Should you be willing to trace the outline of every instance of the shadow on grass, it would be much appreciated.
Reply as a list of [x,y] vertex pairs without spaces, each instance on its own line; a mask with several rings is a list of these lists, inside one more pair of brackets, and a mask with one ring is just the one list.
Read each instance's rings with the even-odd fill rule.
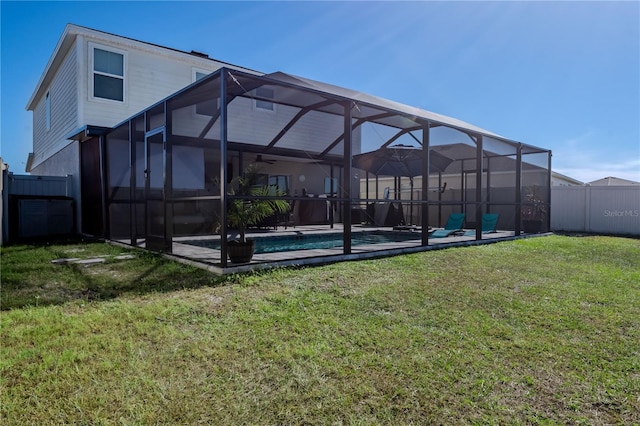
[[[64,249],[78,242],[71,242],[67,244],[34,244],[27,246],[15,246],[3,251],[0,308],[4,310],[33,306],[57,305],[73,301],[104,301],[114,299],[124,295],[138,295],[198,288],[206,286],[218,286],[231,281],[233,277],[221,277],[204,270],[169,260],[159,254],[137,249],[123,249],[104,244],[80,244],[88,250],[79,249],[76,256],[76,251]],[[59,265],[51,264],[52,260],[70,257],[104,257],[106,262],[89,265],[70,263]],[[125,254],[133,254],[135,258],[127,260],[115,260],[114,255]]]

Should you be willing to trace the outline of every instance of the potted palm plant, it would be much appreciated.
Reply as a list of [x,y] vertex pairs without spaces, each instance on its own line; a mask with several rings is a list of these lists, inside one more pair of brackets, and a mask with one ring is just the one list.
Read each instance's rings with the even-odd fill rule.
[[538,233],[542,232],[544,219],[545,219],[547,210],[545,201],[544,201],[541,188],[537,185],[533,185],[528,191],[525,196],[525,204],[522,208],[522,221],[523,231],[527,233]]
[[258,183],[258,169],[253,165],[247,168],[243,176],[236,177],[231,185],[230,195],[258,197],[250,199],[234,199],[230,201],[227,217],[227,221],[230,228],[237,229],[239,236],[237,240],[230,241],[227,246],[229,258],[232,263],[245,263],[251,261],[255,250],[255,240],[246,239],[246,231],[248,227],[255,226],[265,219],[275,214],[284,213],[289,210],[289,203],[281,199],[260,199],[259,197],[281,196],[285,195],[274,185],[262,185]]

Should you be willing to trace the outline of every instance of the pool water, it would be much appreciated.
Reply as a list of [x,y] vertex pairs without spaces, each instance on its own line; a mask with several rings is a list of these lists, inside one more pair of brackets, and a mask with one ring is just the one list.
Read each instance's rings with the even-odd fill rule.
[[[295,235],[263,237],[254,238],[256,241],[256,248],[255,253],[271,253],[288,251],[337,248],[343,246],[343,237],[342,233],[331,233],[329,234]],[[400,242],[414,240],[420,240],[420,233],[373,231],[369,232],[362,232],[352,233],[352,246],[393,242]],[[220,249],[220,242],[211,240],[192,240],[184,243],[192,245],[214,249]]]

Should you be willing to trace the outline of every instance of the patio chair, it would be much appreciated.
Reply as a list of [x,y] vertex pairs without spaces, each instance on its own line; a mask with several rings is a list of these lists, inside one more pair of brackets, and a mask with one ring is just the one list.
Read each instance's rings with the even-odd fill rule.
[[[486,213],[488,214],[483,214],[482,219],[482,234],[484,234],[496,232],[496,228],[499,216],[499,214],[494,214]],[[466,236],[475,236],[477,231],[473,230],[466,230],[463,235]]]
[[444,228],[445,229],[438,229],[432,232],[430,235],[431,238],[442,238],[447,237],[456,232],[462,231],[462,229],[465,217],[465,213],[451,213]]

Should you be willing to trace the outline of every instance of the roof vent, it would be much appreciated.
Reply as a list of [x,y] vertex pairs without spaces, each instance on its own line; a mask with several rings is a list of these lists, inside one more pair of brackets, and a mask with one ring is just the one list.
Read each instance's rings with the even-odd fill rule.
[[195,50],[191,50],[190,54],[192,54],[192,55],[204,58],[209,58],[209,55],[205,53],[196,51]]

